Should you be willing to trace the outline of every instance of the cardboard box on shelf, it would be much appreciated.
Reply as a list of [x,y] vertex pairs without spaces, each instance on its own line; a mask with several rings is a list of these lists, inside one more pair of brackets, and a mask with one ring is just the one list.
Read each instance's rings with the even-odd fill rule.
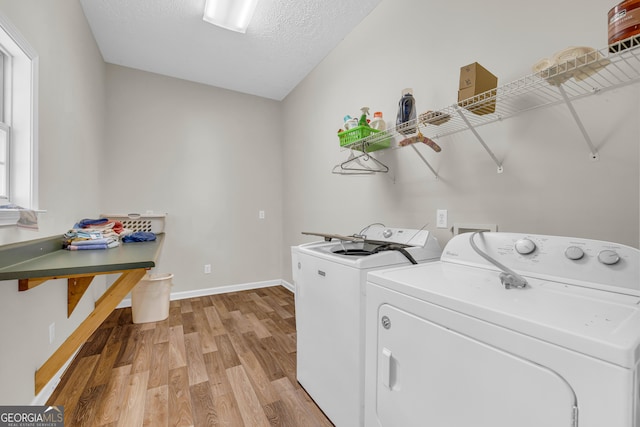
[[[489,100],[480,104],[473,102],[460,102],[484,93],[490,91],[485,97],[489,98],[496,95],[493,89],[497,89],[498,78],[476,62],[473,63],[460,68],[460,81],[458,95],[459,105],[467,109],[475,114],[481,115],[495,112],[496,103],[495,99]],[[471,104],[475,105],[468,107],[466,106]]]
[[459,89],[461,90],[469,88],[473,88],[476,90],[475,94],[487,91],[497,87],[497,77],[490,72],[478,63],[474,61],[474,63],[461,67],[460,72],[460,80]]

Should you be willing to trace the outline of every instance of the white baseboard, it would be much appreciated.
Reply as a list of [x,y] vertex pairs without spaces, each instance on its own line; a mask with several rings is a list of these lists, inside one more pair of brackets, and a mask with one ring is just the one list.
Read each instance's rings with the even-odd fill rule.
[[[170,300],[178,300],[225,293],[234,292],[245,290],[257,289],[267,287],[278,286],[282,286],[295,294],[295,286],[282,279],[276,279],[274,280],[266,281],[232,285],[188,291],[176,292],[170,294]],[[122,308],[131,307],[132,302],[130,298],[128,298],[121,301],[121,303],[115,308]]]
[[69,365],[73,360],[80,349],[78,349],[65,363],[52,378],[41,391],[38,395],[35,396],[30,405],[33,406],[40,406],[45,405],[48,399],[49,399],[60,382],[62,376],[66,370]]
[[284,287],[290,291],[291,292],[295,294],[295,285],[292,284],[282,279],[280,285]]

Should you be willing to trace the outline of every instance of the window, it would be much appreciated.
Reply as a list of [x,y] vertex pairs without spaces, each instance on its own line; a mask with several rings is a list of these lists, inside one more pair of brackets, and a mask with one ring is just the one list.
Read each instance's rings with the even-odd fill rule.
[[0,204],[5,204],[9,202],[9,172],[8,161],[9,155],[10,127],[0,118]]
[[6,73],[4,69],[6,63],[8,63],[6,54],[0,50],[0,134],[0,203],[8,203],[9,199],[9,169],[8,165],[10,141],[10,126],[7,122],[4,115],[5,107],[5,90],[4,85]]
[[[37,209],[37,104],[38,58],[35,52],[5,16],[0,13],[0,205],[14,204],[28,209]],[[0,210],[0,225],[15,224],[16,213],[9,214]]]

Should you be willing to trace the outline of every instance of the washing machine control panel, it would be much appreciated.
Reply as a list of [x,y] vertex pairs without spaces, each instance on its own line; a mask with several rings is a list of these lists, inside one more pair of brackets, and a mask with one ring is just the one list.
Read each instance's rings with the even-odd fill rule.
[[[609,290],[613,290],[640,296],[640,250],[620,244],[597,240],[556,236],[495,232],[476,234],[474,241],[478,248],[500,263],[526,276],[535,276],[543,278],[552,278],[557,281],[580,282],[587,282],[597,287],[601,285]],[[453,237],[443,250],[442,261],[460,264],[464,264],[495,269],[495,267],[475,251],[468,240],[473,233],[466,233]]]
[[425,247],[429,239],[429,230],[422,230],[386,227],[380,226],[371,226],[364,234],[367,240],[384,242],[402,244],[412,246]]
[[[514,245],[514,248],[517,253],[521,255],[527,255],[531,254],[536,250],[537,246],[535,242],[529,238],[523,238],[517,240]],[[605,265],[612,265],[616,264],[620,261],[620,257],[616,251],[611,249],[602,249],[597,256],[598,261]],[[571,245],[564,250],[564,254],[567,259],[575,261],[582,259],[586,253],[581,246]]]

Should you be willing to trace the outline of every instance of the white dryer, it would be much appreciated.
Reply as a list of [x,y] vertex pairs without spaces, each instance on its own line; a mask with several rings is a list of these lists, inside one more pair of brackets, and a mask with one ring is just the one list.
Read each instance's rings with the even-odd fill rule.
[[337,427],[361,427],[364,422],[364,323],[365,296],[364,292],[367,272],[391,267],[439,260],[442,248],[428,230],[392,228],[374,225],[354,241],[333,240],[308,243],[292,248],[292,263],[295,292],[296,325],[297,333],[297,380]]
[[444,248],[441,261],[405,268],[389,269],[368,273],[366,323],[365,426],[507,427],[640,427],[640,250],[619,244],[576,238],[505,233],[468,234],[455,236]]

